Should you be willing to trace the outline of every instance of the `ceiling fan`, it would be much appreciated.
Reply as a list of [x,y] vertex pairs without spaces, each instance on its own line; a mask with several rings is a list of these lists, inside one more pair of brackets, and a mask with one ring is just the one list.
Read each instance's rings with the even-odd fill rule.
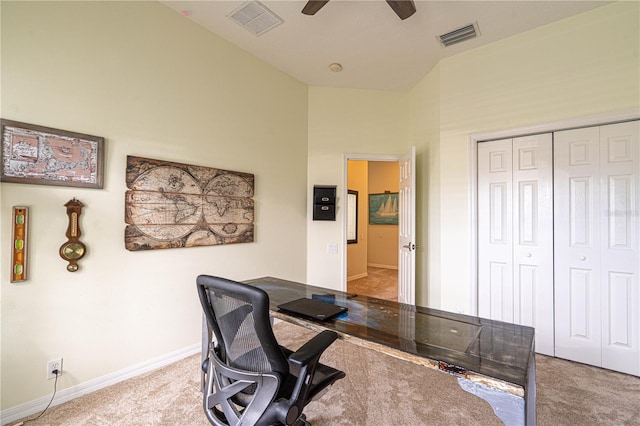
[[[408,18],[416,12],[416,8],[413,0],[385,0],[398,16],[402,20]],[[309,0],[303,8],[302,13],[308,15],[313,15],[319,11],[329,0]]]

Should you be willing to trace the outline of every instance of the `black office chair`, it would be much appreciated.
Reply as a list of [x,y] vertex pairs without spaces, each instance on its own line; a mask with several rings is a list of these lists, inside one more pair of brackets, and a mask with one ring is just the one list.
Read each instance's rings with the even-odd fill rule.
[[345,373],[319,363],[320,356],[337,339],[337,333],[325,330],[310,340],[294,353],[278,345],[272,329],[269,314],[269,299],[267,293],[256,287],[213,276],[201,275],[197,277],[198,292],[207,322],[209,341],[208,355],[201,366],[205,374],[204,409],[209,421],[214,425],[310,425],[302,413],[304,407],[335,381],[345,377]]

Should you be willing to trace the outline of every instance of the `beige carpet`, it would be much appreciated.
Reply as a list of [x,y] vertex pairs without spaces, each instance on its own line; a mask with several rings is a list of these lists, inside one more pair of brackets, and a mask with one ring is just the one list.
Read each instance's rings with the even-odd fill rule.
[[[338,340],[323,356],[323,362],[346,371],[348,377],[337,382],[321,400],[313,402],[305,409],[306,416],[315,425],[502,425],[487,403],[461,390],[454,376],[428,369]],[[41,418],[26,425],[195,425],[208,425],[201,406],[199,356],[192,356],[173,365],[115,385],[52,408]],[[538,425],[640,425],[640,378],[548,357],[537,356],[537,407]],[[293,349],[314,333],[286,323],[280,323],[275,326],[277,336],[281,343]]]

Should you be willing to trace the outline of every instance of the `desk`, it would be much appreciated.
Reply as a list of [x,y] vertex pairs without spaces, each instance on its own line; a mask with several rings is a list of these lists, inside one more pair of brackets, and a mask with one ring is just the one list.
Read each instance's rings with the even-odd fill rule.
[[[535,383],[534,328],[527,327],[432,309],[420,307],[317,287],[271,277],[264,277],[244,282],[262,289],[268,293],[270,300],[270,309],[273,317],[317,331],[330,330],[337,332],[345,341],[375,350],[431,368],[458,376],[458,383],[462,389],[487,401],[493,408],[497,416],[507,425],[535,425]],[[278,310],[277,305],[302,297],[335,300],[335,304],[347,307],[348,311],[333,319],[323,322],[318,322],[290,315]]]

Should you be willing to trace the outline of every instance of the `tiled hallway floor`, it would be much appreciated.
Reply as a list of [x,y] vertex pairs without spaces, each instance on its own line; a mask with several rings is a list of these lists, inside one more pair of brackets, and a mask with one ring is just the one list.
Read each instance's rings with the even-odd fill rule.
[[398,289],[398,270],[382,268],[368,267],[367,270],[368,276],[366,277],[347,282],[347,291],[350,293],[355,293],[388,300],[397,301]]

